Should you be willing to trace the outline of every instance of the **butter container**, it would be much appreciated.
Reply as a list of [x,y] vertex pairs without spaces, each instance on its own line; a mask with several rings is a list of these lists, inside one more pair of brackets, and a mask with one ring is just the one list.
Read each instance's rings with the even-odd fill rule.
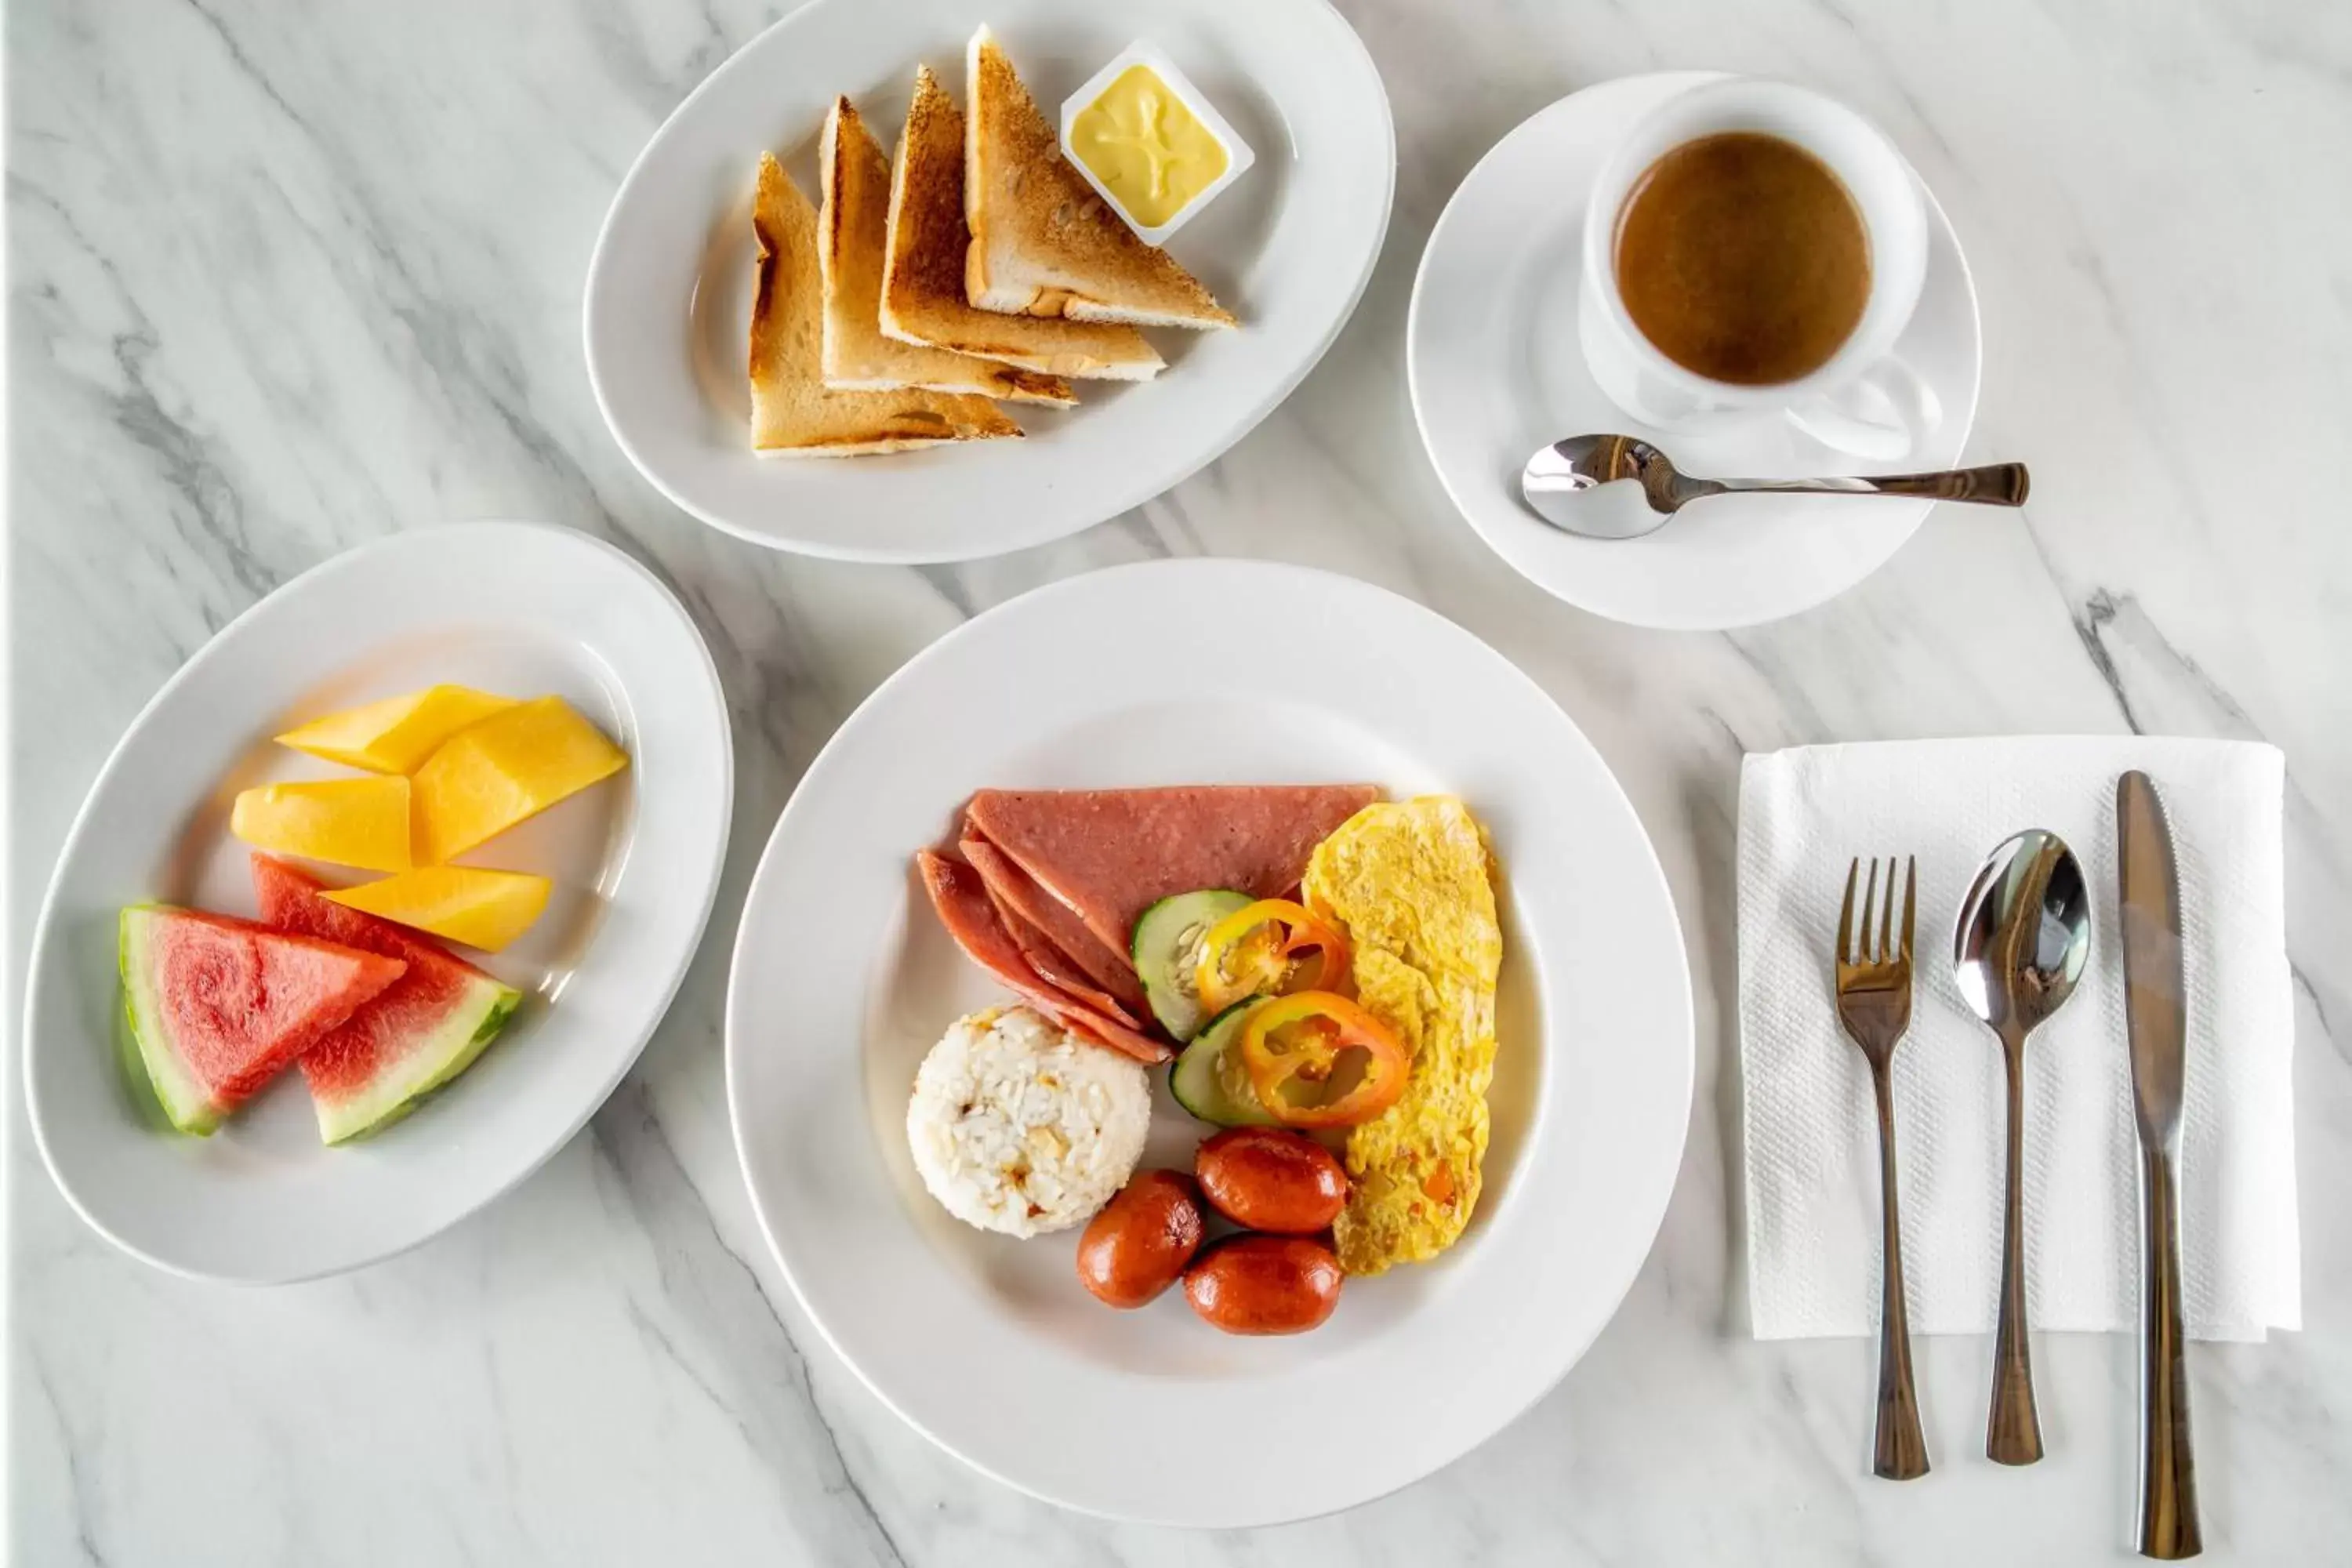
[[1059,121],[1064,155],[1134,231],[1149,244],[1159,247],[1255,163],[1255,153],[1177,66],[1152,44],[1139,39],[1114,58],[1063,103]]

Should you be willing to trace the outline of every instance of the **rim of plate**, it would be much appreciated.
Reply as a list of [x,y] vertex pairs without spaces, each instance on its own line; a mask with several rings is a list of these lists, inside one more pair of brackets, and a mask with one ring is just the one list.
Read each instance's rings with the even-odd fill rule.
[[[1092,1517],[1183,1528],[1255,1528],[1333,1515],[1402,1490],[1462,1458],[1516,1422],[1563,1380],[1616,1316],[1654,1247],[1685,1154],[1696,1077],[1696,1012],[1680,915],[1654,843],[1614,772],[1574,720],[1525,671],[1467,629],[1420,602],[1357,578],[1293,563],[1216,557],[1178,557],[1104,568],[1039,586],[968,619],[919,652],[877,687],[835,731],[779,814],[749,885],[730,963],[723,1026],[729,1119],[749,1197],[763,1239],[799,1306],[829,1349],[896,1417],[979,1473],[1027,1496]],[[845,1348],[832,1322],[813,1303],[752,1172],[747,1131],[740,1039],[746,952],[758,934],[751,918],[772,878],[781,877],[780,846],[813,793],[807,785],[835,768],[905,687],[923,679],[930,667],[957,659],[964,644],[1006,619],[1044,615],[1057,600],[1103,590],[1105,584],[1145,575],[1214,577],[1239,574],[1289,580],[1298,590],[1356,594],[1416,618],[1489,663],[1496,674],[1541,702],[1595,763],[1639,850],[1638,868],[1665,921],[1674,982],[1665,991],[1674,1022],[1666,1047],[1677,1079],[1670,1159],[1662,1139],[1643,1243],[1606,1286],[1607,1307],[1580,1338],[1548,1341],[1560,1351],[1556,1365],[1545,1365],[1475,1435],[1443,1453],[1418,1457],[1361,1490],[1322,1497],[1301,1508],[1211,1518],[1145,1513],[1096,1503],[1036,1478],[1022,1476],[934,1432]],[[1547,1095],[1538,1095],[1526,1132],[1528,1152],[1541,1145],[1549,1110]]]
[[[58,848],[38,912],[27,963],[18,1043],[27,1121],[51,1184],[85,1225],[121,1251],[163,1272],[191,1279],[258,1288],[302,1283],[340,1275],[399,1257],[441,1236],[507,1195],[571,1142],[625,1079],[669,1011],[700,943],[715,902],[731,823],[733,798],[733,747],[726,696],[707,643],[675,593],[644,563],[607,541],[560,525],[513,518],[437,523],[389,534],[335,554],[289,578],[229,620],[173,671],[125,727],[92,779]],[[288,1273],[248,1277],[212,1272],[157,1255],[124,1237],[91,1210],[59,1169],[40,1109],[33,1038],[37,1010],[49,983],[45,977],[55,930],[53,917],[67,872],[93,824],[98,796],[135,735],[194,678],[206,654],[233,633],[280,613],[275,609],[306,584],[358,568],[382,555],[416,549],[462,534],[470,539],[511,531],[584,547],[622,565],[673,615],[700,656],[699,667],[708,683],[702,694],[713,704],[721,762],[715,820],[693,931],[636,1041],[556,1141],[501,1172],[493,1184],[437,1224],[397,1246],[365,1256]]]
[[807,26],[824,9],[857,0],[806,0],[735,50],[689,91],[641,147],[609,205],[594,242],[583,287],[582,315],[583,350],[593,395],[608,433],[640,475],[676,507],[723,533],[760,547],[826,560],[894,565],[934,564],[982,559],[1053,542],[1116,518],[1169,491],[1217,460],[1282,405],[1318,365],[1355,314],[1384,248],[1393,209],[1398,159],[1394,116],[1383,79],[1368,47],[1333,0],[1304,0],[1330,17],[1372,89],[1379,111],[1384,174],[1376,224],[1352,279],[1309,351],[1276,382],[1264,399],[1224,425],[1191,464],[1165,479],[1150,479],[1120,488],[1116,503],[1092,519],[1045,515],[1041,521],[1007,531],[973,550],[949,550],[887,545],[851,545],[782,537],[744,525],[688,498],[666,472],[648,461],[622,421],[615,418],[596,341],[596,304],[617,217],[646,170],[646,160],[672,126],[691,111],[737,60],[773,35]]
[[[1913,538],[1936,503],[1928,499],[1910,503],[1909,520],[1885,531],[1894,542],[1867,570],[1831,592],[1731,620],[1700,616],[1657,616],[1635,618],[1599,605],[1526,567],[1496,541],[1481,499],[1465,495],[1439,457],[1422,389],[1420,323],[1429,270],[1451,226],[1464,220],[1461,197],[1517,139],[1592,96],[1644,87],[1685,89],[1733,79],[1741,73],[1705,69],[1640,72],[1590,84],[1538,109],[1504,133],[1486,151],[1451,193],[1416,264],[1405,328],[1408,398],[1424,454],[1459,518],[1511,569],[1563,604],[1620,624],[1672,631],[1733,631],[1785,619],[1827,604],[1874,575]],[[1983,349],[1981,303],[1965,249],[1936,193],[1913,167],[1914,177],[1929,215],[1931,255],[1938,238],[1948,242],[1966,307],[1972,353],[1967,408],[1956,425],[1955,464],[1973,431],[1981,399]],[[1639,543],[1638,540],[1589,542],[1599,545]]]

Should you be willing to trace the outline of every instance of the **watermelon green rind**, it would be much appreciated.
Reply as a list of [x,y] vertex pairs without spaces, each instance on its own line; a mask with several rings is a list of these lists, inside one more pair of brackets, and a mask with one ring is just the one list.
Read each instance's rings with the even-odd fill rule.
[[402,1120],[428,1096],[464,1072],[507,1025],[521,1003],[521,993],[485,976],[470,984],[463,1002],[451,1009],[435,1029],[413,1038],[399,1061],[385,1065],[360,1092],[334,1100],[312,1089],[321,1140],[331,1146],[373,1132]]
[[409,964],[401,959],[215,913],[152,903],[130,906],[118,920],[118,969],[124,993],[123,1016],[157,1101],[173,1125],[195,1135],[208,1135],[241,1103],[406,974]]
[[126,907],[120,915],[118,965],[123,986],[126,1014],[146,1075],[169,1121],[181,1131],[208,1137],[225,1120],[227,1108],[217,1103],[185,1068],[168,1027],[168,1016],[152,984],[156,966],[146,961],[154,919],[168,911],[152,904]]
[[325,898],[320,881],[299,866],[257,853],[251,858],[256,892],[264,918],[282,929],[404,960],[410,967],[402,981],[358,1012],[300,1062],[324,1142],[338,1144],[391,1125],[471,1066],[520,1008],[522,994],[414,931]]

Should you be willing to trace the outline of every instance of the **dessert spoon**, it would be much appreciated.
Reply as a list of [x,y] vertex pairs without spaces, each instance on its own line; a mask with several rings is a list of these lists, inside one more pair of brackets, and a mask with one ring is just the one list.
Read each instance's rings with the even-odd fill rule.
[[1977,873],[1961,905],[1954,939],[1955,983],[1965,1001],[1994,1031],[2002,1047],[2007,1085],[2006,1173],[2000,1295],[1986,1452],[1996,1463],[2032,1464],[2042,1457],[2028,1344],[2023,1223],[2024,1047],[2029,1035],[2072,995],[2087,960],[2093,920],[2081,863],[2058,835],[2036,829],[2017,834],[1994,848]]

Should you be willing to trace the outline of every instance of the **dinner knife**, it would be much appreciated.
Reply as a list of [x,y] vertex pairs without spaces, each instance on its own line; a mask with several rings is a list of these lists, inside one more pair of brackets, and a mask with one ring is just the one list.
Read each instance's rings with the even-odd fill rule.
[[2139,1490],[2138,1552],[2163,1561],[2194,1557],[2202,1550],[2195,1495],[2181,1310],[2179,1172],[2186,1032],[2179,897],[2173,840],[2162,804],[2148,775],[2136,771],[2122,774],[2116,795],[2122,943],[2130,1058],[2141,1154],[2140,1215],[2143,1240],[2141,1420],[2143,1458]]

